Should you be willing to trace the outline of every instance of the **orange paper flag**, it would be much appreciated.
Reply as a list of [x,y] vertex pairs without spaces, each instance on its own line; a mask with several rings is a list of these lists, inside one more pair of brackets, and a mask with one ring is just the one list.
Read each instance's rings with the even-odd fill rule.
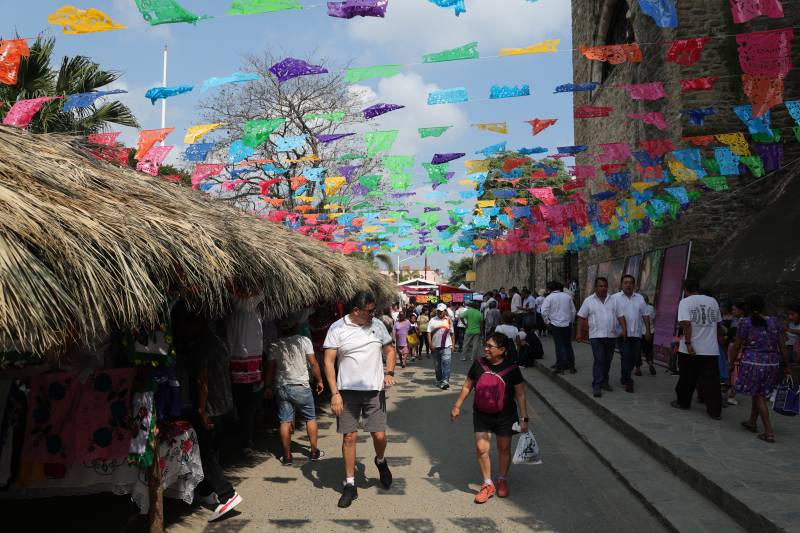
[[4,40],[0,41],[0,83],[11,85],[17,84],[18,74],[21,58],[30,56],[30,51],[25,39],[17,39],[13,40]]
[[137,151],[135,155],[135,159],[140,160],[154,144],[163,141],[175,128],[163,128],[165,129],[141,130],[137,142]]
[[536,135],[551,126],[557,123],[557,119],[535,119],[527,121],[532,127],[532,135]]
[[635,42],[630,44],[612,45],[592,47],[581,47],[580,51],[587,59],[605,62],[616,65],[627,62],[634,63],[638,63],[642,61],[643,56],[640,48]]

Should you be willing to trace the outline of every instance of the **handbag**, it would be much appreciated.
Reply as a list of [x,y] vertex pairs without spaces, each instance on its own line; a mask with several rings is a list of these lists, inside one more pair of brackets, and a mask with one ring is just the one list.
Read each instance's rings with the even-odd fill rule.
[[795,386],[791,377],[787,377],[777,388],[773,405],[773,411],[784,416],[797,416],[800,412],[800,386]]
[[532,431],[529,430],[527,433],[521,434],[517,444],[516,450],[512,460],[513,464],[522,464],[533,465],[542,463],[540,449]]

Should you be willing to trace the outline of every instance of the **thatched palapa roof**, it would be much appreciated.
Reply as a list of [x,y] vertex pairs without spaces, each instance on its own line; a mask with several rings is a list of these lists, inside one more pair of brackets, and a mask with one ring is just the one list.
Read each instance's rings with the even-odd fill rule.
[[259,219],[177,184],[92,159],[78,139],[56,135],[35,135],[14,128],[0,127],[0,336],[27,349],[44,350],[59,345],[66,339],[90,341],[113,320],[122,327],[153,319],[165,307],[169,287],[192,288],[199,303],[213,312],[222,313],[228,281],[248,290],[264,290],[269,309],[278,316],[321,301],[350,298],[358,289],[370,288],[386,299],[394,290],[391,281],[367,265],[333,252],[320,242]]

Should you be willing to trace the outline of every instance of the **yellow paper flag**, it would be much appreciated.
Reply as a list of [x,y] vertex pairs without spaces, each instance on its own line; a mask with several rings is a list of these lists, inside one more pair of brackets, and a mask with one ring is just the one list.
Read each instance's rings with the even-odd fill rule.
[[466,160],[465,165],[467,174],[470,174],[482,172],[487,172],[489,169],[489,160]]
[[672,174],[678,182],[689,182],[696,181],[698,178],[697,174],[692,170],[687,168],[684,164],[679,161],[667,161],[669,169]]
[[473,124],[472,126],[484,131],[490,131],[502,134],[508,134],[507,122],[503,122],[501,123],[483,123]]
[[325,191],[328,196],[336,194],[346,183],[346,178],[343,176],[335,176],[333,177],[329,177],[325,179]]
[[659,184],[656,182],[634,182],[630,185],[635,189],[640,193]]
[[469,186],[473,186],[477,185],[477,182],[473,180],[467,179],[463,179],[458,181],[459,185]]
[[48,16],[48,23],[62,26],[64,34],[81,34],[122,29],[127,28],[124,25],[115,23],[103,12],[93,8],[82,10],[71,5],[67,5],[60,8]]
[[715,138],[722,143],[728,145],[734,154],[741,156],[750,156],[751,154],[748,143],[743,133],[737,131],[736,133],[720,134],[715,135]]
[[204,124],[193,126],[187,129],[184,139],[184,144],[194,144],[201,138],[207,134],[223,125],[222,123],[215,123],[213,124]]
[[553,53],[558,51],[557,48],[560,43],[560,39],[553,40],[546,40],[529,46],[524,48],[501,48],[499,54],[501,56],[509,56],[546,53]]
[[489,207],[493,207],[496,205],[495,200],[478,200],[476,203],[478,207],[483,208]]

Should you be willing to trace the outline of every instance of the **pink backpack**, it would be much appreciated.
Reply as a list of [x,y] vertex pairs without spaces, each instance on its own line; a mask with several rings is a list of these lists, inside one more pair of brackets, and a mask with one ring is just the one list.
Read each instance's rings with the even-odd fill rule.
[[488,414],[495,414],[503,411],[505,397],[506,383],[503,377],[518,367],[513,365],[498,373],[492,372],[482,359],[479,359],[479,363],[484,371],[479,378],[475,386],[474,406],[478,411]]

